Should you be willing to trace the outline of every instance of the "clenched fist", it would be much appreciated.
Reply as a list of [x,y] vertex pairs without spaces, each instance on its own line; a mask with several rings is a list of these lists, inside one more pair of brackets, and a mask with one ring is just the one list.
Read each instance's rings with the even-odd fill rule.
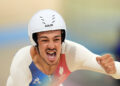
[[111,74],[115,74],[116,72],[115,64],[113,59],[111,55],[109,54],[105,54],[105,55],[98,57],[96,57],[96,59],[99,65],[100,64],[102,67],[106,72],[106,73]]

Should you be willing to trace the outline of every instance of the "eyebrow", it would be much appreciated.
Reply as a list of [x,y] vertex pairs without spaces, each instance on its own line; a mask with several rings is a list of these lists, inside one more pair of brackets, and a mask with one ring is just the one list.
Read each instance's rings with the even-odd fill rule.
[[45,36],[43,36],[39,37],[38,35],[38,38],[49,38]]
[[[38,35],[38,38],[49,38],[45,36],[43,36],[39,37]],[[61,37],[61,35],[58,35],[53,38]]]
[[61,35],[57,35],[56,37],[55,35],[55,39],[57,37],[61,37]]

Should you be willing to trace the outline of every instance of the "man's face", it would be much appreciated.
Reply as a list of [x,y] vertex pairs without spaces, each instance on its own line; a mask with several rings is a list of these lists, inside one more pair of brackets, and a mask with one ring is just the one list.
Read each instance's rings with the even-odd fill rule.
[[40,56],[47,64],[52,65],[57,63],[60,57],[61,49],[61,30],[53,30],[55,31],[50,31],[42,32],[38,33],[37,38],[38,36],[38,45],[40,53]]

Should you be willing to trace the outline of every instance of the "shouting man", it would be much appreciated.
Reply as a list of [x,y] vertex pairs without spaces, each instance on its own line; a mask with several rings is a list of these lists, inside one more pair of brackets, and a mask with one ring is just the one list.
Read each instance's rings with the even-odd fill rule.
[[66,26],[64,21],[62,17],[56,12],[52,10],[46,9],[48,10],[42,10],[35,14],[31,19],[28,25],[28,31],[31,42],[32,45],[24,47],[18,51],[13,60],[10,71],[10,75],[7,82],[7,86],[62,86],[62,82],[73,72],[77,70],[89,70],[98,72],[106,74],[118,79],[120,78],[120,63],[113,60],[112,56],[110,54],[106,54],[102,56],[97,55],[91,52],[83,46],[77,43],[67,40],[65,40],[66,34]]

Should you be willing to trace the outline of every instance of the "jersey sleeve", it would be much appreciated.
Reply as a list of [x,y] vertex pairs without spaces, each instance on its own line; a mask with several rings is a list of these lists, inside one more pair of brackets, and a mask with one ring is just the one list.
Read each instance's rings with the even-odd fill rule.
[[[102,73],[106,74],[106,73],[102,67],[97,63],[96,59],[97,55],[98,57],[99,55],[93,53],[83,46],[77,43],[71,41],[65,40],[64,49],[64,51],[66,55],[66,59],[68,67],[71,72],[73,72],[77,70],[83,69],[84,70],[89,70]],[[116,74],[110,74],[111,76],[117,79],[119,79],[120,77],[120,63],[115,61],[115,65],[117,70]]]
[[28,86],[29,83],[31,79],[29,68],[29,67],[26,66],[28,65],[30,61],[29,62],[27,58],[28,56],[28,51],[26,49],[22,49],[18,51],[14,57],[13,61],[12,62],[10,70],[10,74],[8,78],[6,86]]

